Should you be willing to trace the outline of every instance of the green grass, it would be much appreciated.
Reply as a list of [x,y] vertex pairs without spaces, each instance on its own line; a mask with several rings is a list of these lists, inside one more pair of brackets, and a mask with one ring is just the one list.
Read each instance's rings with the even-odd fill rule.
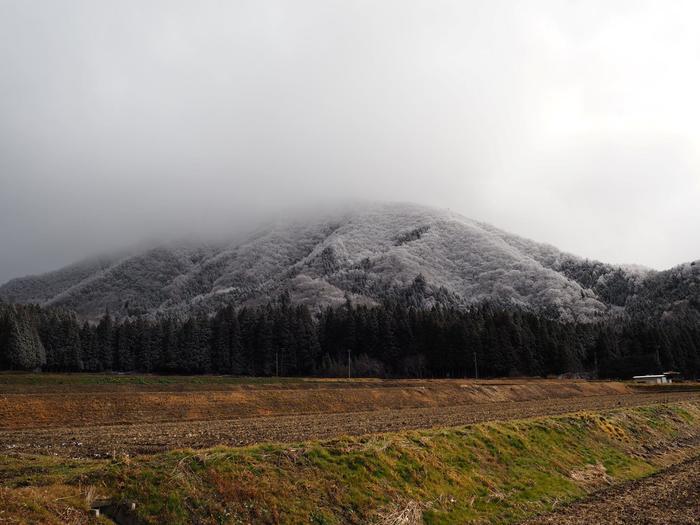
[[657,466],[635,454],[645,443],[669,441],[682,432],[697,432],[700,428],[700,407],[689,405],[631,409],[603,414],[588,414],[476,425],[450,429],[408,432],[289,445],[267,445],[236,449],[218,448],[205,451],[178,451],[112,466],[108,471],[109,484],[120,487],[117,497],[144,502],[139,511],[146,522],[190,523],[369,523],[412,501],[423,508],[424,521],[429,524],[463,523],[474,520],[508,523],[551,508],[554,503],[579,498],[590,489],[571,477],[572,472],[600,462],[610,476],[620,482],[651,474]]
[[46,486],[55,483],[69,483],[78,482],[88,476],[97,473],[106,466],[106,461],[61,458],[56,456],[42,455],[26,455],[16,456],[0,455],[0,486],[12,488],[34,486]]
[[606,474],[618,482],[648,475],[660,468],[658,463],[638,453],[647,445],[659,446],[680,437],[700,434],[700,405],[692,403],[675,404],[503,422],[492,422],[454,428],[403,432],[293,444],[266,444],[243,448],[215,448],[201,451],[183,450],[148,456],[100,462],[26,458],[0,460],[0,477],[9,488],[30,485],[95,486],[109,493],[116,501],[138,501],[137,511],[143,523],[261,523],[352,524],[379,523],[393,512],[411,505],[420,510],[427,525],[481,522],[508,524],[580,497],[606,481],[601,478],[588,483],[571,474],[602,464]]

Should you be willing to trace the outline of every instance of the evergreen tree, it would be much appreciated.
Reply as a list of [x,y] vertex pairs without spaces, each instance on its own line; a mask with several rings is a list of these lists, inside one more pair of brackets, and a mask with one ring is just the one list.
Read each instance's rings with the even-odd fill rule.
[[88,322],[85,322],[82,327],[79,334],[81,347],[81,353],[85,371],[92,372],[97,372],[102,370],[102,365],[98,349],[96,330],[91,327]]
[[80,330],[76,320],[71,316],[65,316],[61,321],[61,338],[59,350],[61,357],[59,366],[62,371],[82,371],[84,367],[81,351],[81,347]]
[[114,351],[113,346],[114,342],[113,325],[112,319],[108,310],[107,310],[97,326],[96,333],[98,348],[99,359],[103,370],[111,371],[114,367]]
[[46,362],[45,351],[34,323],[24,308],[15,309],[11,307],[9,311],[7,322],[7,344],[5,358],[9,370],[32,370],[42,367]]
[[58,309],[45,309],[30,305],[0,305],[0,369],[29,370],[97,371],[102,370],[178,373],[224,373],[258,375],[280,375],[347,374],[347,350],[365,373],[410,376],[460,377],[476,375],[475,358],[480,377],[518,374],[545,375],[579,372],[601,377],[625,378],[635,374],[675,369],[691,378],[700,374],[700,326],[684,319],[613,319],[593,324],[567,323],[535,313],[488,305],[475,306],[466,311],[442,306],[419,310],[400,301],[374,306],[353,306],[348,299],[340,308],[328,308],[314,315],[306,306],[293,306],[285,293],[271,304],[238,310],[232,305],[219,310],[211,319],[203,313],[184,319],[163,318],[156,320],[142,318],[114,321],[107,311],[96,326],[86,322],[80,328],[74,314]]

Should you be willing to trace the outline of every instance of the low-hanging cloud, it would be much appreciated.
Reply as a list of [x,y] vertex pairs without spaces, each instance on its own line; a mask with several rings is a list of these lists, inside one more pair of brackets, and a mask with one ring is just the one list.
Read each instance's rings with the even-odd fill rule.
[[634,262],[660,268],[700,257],[700,185],[697,124],[700,120],[697,17],[700,11],[694,2],[591,2],[337,1],[69,2],[4,0],[0,7],[0,280],[51,269],[89,254],[168,235],[234,232],[271,212],[340,199],[405,200],[445,207],[581,255],[613,262]]

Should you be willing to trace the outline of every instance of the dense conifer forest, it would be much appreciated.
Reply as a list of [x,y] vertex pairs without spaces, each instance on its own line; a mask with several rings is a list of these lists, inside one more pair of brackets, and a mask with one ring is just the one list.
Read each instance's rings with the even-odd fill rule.
[[200,374],[209,373],[259,376],[346,376],[349,357],[352,376],[407,377],[453,377],[544,376],[570,373],[603,378],[625,378],[634,374],[676,370],[691,378],[700,376],[700,326],[676,321],[607,321],[599,323],[566,323],[525,311],[501,308],[486,304],[464,311],[441,306],[423,310],[392,303],[369,307],[350,305],[314,313],[304,306],[293,305],[285,294],[263,307],[224,307],[212,316],[201,314],[184,319],[166,318],[154,320],[143,318],[116,320],[107,312],[97,324],[80,323],[74,313],[58,309],[45,309],[31,305],[0,304],[0,369],[8,370],[148,372],[170,374]]

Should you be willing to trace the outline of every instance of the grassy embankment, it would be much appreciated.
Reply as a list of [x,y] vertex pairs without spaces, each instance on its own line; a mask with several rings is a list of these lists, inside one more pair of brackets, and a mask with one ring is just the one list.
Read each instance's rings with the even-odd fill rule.
[[[81,519],[94,496],[107,496],[115,500],[137,502],[137,514],[143,523],[419,523],[421,516],[426,524],[478,522],[508,523],[578,497],[604,485],[649,475],[680,454],[673,444],[700,436],[700,404],[680,403],[593,413],[479,424],[456,428],[415,431],[287,445],[271,444],[235,449],[222,447],[200,451],[184,450],[149,456],[109,461],[83,461],[44,457],[0,457],[0,520],[16,517],[31,523],[66,523]],[[408,521],[390,521],[403,515]]]

